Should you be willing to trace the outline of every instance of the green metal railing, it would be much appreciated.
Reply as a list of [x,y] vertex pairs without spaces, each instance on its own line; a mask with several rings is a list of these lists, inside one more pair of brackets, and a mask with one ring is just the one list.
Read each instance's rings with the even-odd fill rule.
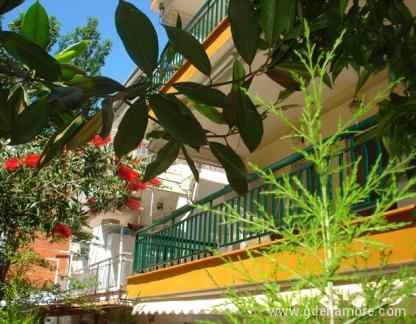
[[[244,223],[230,222],[229,208],[235,208],[242,216],[251,221],[260,221],[264,211],[273,216],[277,226],[284,226],[291,221],[291,215],[301,212],[293,201],[280,199],[261,193],[273,189],[270,185],[262,183],[258,175],[253,175],[250,180],[250,188],[246,196],[238,196],[229,186],[197,202],[195,205],[209,207],[211,210],[202,210],[188,205],[179,209],[139,231],[136,236],[134,264],[134,272],[145,272],[206,257],[212,249],[220,249],[232,245],[242,243],[271,234],[266,232],[255,232]],[[356,161],[357,157],[361,156],[358,179],[363,184],[372,166],[380,155],[384,155],[381,144],[374,139],[361,142],[357,140],[357,132],[362,131],[375,124],[374,119],[369,119],[352,127],[350,135],[345,135],[342,139],[344,146],[337,155],[334,164],[343,165]],[[280,184],[283,180],[282,173],[289,168],[289,176],[291,180],[297,178],[309,191],[313,192],[319,188],[319,180],[313,166],[305,162],[301,153],[296,153],[274,164],[267,169],[277,175],[276,179]],[[330,195],[335,187],[344,180],[348,173],[348,168],[340,168],[340,172],[329,180],[328,187]],[[371,207],[375,201],[375,196],[371,195],[364,201],[354,208],[363,209]],[[231,198],[225,199],[225,195]]]
[[[204,4],[183,29],[191,34],[202,43],[208,36],[221,22],[227,15],[226,0],[207,0]],[[185,60],[183,56],[177,53],[172,58],[166,51],[161,54],[159,67],[156,70],[152,76],[153,84],[165,84],[182,65]]]

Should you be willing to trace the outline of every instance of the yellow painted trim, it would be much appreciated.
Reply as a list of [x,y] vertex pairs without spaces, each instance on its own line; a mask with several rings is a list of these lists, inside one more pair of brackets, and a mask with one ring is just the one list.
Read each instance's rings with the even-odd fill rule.
[[[320,264],[313,256],[300,259],[300,255],[289,252],[284,252],[265,257],[255,252],[271,244],[278,244],[280,240],[264,244],[245,250],[234,251],[223,255],[223,257],[233,262],[228,263],[222,258],[216,256],[162,269],[128,278],[127,285],[127,294],[128,298],[143,297],[149,297],[167,294],[189,293],[198,291],[243,285],[249,283],[253,284],[268,280],[286,281],[294,279],[290,271],[283,271],[275,272],[277,263],[282,263],[289,269],[297,269],[297,272],[313,274],[323,271],[315,264]],[[416,228],[414,220],[412,224],[405,228],[385,233],[375,233],[370,236],[372,240],[386,244],[390,253],[388,264],[391,266],[415,262],[416,256]],[[386,217],[391,221],[411,220],[412,205],[386,213]],[[378,267],[381,263],[379,250],[370,253],[366,264],[366,268]],[[357,242],[351,245],[351,249],[355,251],[362,249],[362,244]],[[355,270],[346,262],[341,270],[346,271]],[[364,267],[363,260],[354,263],[360,268]],[[247,251],[252,254],[254,258],[248,256]],[[317,254],[322,256],[322,250]],[[247,275],[251,277],[249,281]]]

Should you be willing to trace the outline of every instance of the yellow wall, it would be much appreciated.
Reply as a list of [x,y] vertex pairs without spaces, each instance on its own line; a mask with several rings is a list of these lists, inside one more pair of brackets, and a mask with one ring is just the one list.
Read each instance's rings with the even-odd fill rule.
[[[240,250],[222,255],[233,262],[228,263],[222,258],[216,256],[138,275],[128,278],[127,294],[129,298],[158,296],[169,294],[200,293],[204,291],[231,286],[236,286],[257,283],[267,280],[287,281],[294,279],[289,270],[274,272],[282,266],[286,269],[296,269],[302,273],[318,273],[323,270],[316,264],[320,264],[315,258],[311,257],[300,258],[301,253],[284,252],[267,256],[256,254],[256,252],[271,244],[279,244],[279,240],[272,243],[268,243],[249,249],[253,254],[252,258],[248,257],[246,250]],[[371,239],[387,245],[386,251],[392,252],[388,262],[390,266],[412,263],[416,261],[416,229],[414,219],[411,215],[414,206],[410,206],[386,213],[389,221],[413,220],[412,226],[386,233],[379,233],[371,235]],[[379,250],[374,249],[370,252],[367,267],[376,269],[381,263]],[[357,242],[350,246],[353,251],[362,249],[362,245]],[[354,269],[346,262],[342,271],[350,271]],[[361,260],[355,263],[361,267],[365,266]]]

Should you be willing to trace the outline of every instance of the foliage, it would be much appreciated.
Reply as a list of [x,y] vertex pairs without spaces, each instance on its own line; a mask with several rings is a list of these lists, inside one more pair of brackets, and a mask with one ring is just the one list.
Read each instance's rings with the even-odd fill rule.
[[[381,122],[378,132],[380,136],[389,136],[393,153],[401,154],[411,147],[415,136],[411,121],[414,108],[414,95],[415,79],[411,71],[415,70],[415,20],[403,0],[383,1],[374,0],[358,1],[333,0],[329,1],[292,0],[229,0],[228,13],[234,44],[245,65],[236,58],[229,80],[216,85],[211,78],[211,62],[200,42],[182,27],[180,18],[176,26],[165,26],[169,41],[162,55],[158,55],[158,39],[150,20],[131,3],[120,0],[115,15],[115,25],[128,54],[143,73],[134,84],[124,87],[116,81],[102,77],[88,76],[74,64],[76,57],[82,57],[84,48],[81,42],[53,57],[39,46],[38,40],[42,38],[38,33],[28,33],[22,36],[8,31],[0,31],[0,43],[15,59],[25,65],[18,67],[3,59],[3,78],[11,85],[2,89],[3,105],[0,128],[0,135],[15,144],[29,141],[46,127],[49,120],[59,120],[59,128],[46,147],[42,165],[60,153],[64,145],[83,132],[98,133],[105,137],[111,127],[113,117],[112,104],[121,100],[142,116],[160,125],[164,131],[150,134],[168,140],[163,153],[167,160],[159,159],[149,172],[154,174],[165,170],[169,161],[174,161],[181,151],[192,167],[193,163],[188,150],[198,150],[204,145],[218,153],[218,143],[225,146],[227,151],[234,151],[226,139],[238,133],[249,151],[256,150],[263,137],[263,120],[266,116],[239,87],[249,88],[251,81],[259,75],[266,75],[283,88],[276,100],[279,104],[291,93],[300,89],[301,84],[291,75],[292,70],[308,80],[308,74],[294,52],[304,48],[304,20],[310,24],[312,41],[321,52],[331,49],[341,31],[345,29],[345,35],[334,56],[324,80],[330,86],[345,68],[352,67],[358,76],[355,101],[359,101],[359,91],[371,75],[387,68],[390,81],[400,81],[406,92],[401,94],[399,88],[392,89],[392,95],[383,102],[380,119],[394,122]],[[159,92],[161,76],[165,75],[175,53],[179,53],[201,72],[210,78],[209,85],[169,83],[178,92],[169,94]],[[247,186],[247,171],[241,158],[233,152],[223,165],[231,185],[238,193],[245,193]],[[137,145],[142,139],[148,123],[143,121],[134,130],[128,121],[122,122],[115,150],[123,154],[134,147],[133,138]],[[40,86],[43,92],[32,104],[20,99],[18,106],[12,99],[16,86],[23,81]],[[191,101],[212,120],[229,125],[229,129],[223,135],[202,126],[187,105]],[[102,121],[97,123],[83,104],[98,98],[105,98],[102,105]],[[31,22],[33,29],[41,32],[46,20],[44,16]],[[261,64],[252,64],[260,48],[263,54]],[[6,0],[5,12],[17,3]],[[217,88],[228,84],[228,90],[223,94]],[[398,101],[405,109],[396,114]],[[136,99],[140,99],[141,105],[131,105]],[[156,116],[147,112],[150,105]],[[391,125],[402,125],[399,131]],[[28,120],[33,120],[33,125],[28,126]]]
[[[301,137],[311,144],[311,150],[297,150],[316,172],[317,186],[313,191],[300,179],[286,174],[281,177],[253,166],[263,179],[266,190],[260,193],[278,200],[291,201],[285,207],[283,223],[276,224],[275,215],[269,213],[266,206],[258,205],[258,213],[249,217],[242,216],[240,211],[234,209],[231,222],[254,232],[265,232],[281,239],[265,248],[249,251],[249,256],[254,264],[259,256],[267,258],[277,279],[283,273],[289,274],[284,283],[273,280],[265,281],[260,288],[264,297],[256,298],[252,292],[242,293],[231,287],[226,293],[238,311],[226,314],[229,323],[275,323],[279,320],[287,323],[381,322],[385,320],[377,315],[379,309],[385,309],[400,300],[408,301],[415,289],[414,266],[404,266],[393,273],[388,271],[390,246],[371,237],[375,233],[393,231],[403,227],[406,223],[388,222],[384,214],[396,203],[405,198],[416,197],[414,189],[416,179],[410,179],[401,189],[398,184],[399,178],[410,168],[408,164],[416,156],[414,150],[403,162],[394,157],[383,167],[380,155],[364,181],[359,180],[359,171],[362,166],[361,159],[338,165],[339,149],[343,144],[341,140],[344,135],[359,134],[349,128],[385,96],[386,92],[380,93],[366,103],[362,102],[353,117],[344,124],[340,122],[334,135],[325,139],[322,133],[325,124],[321,119],[322,106],[323,80],[336,51],[326,52],[316,55],[319,48],[311,44],[309,31],[306,27],[306,53],[297,54],[311,77],[310,85],[297,76],[301,90],[304,95],[304,107],[299,124],[294,124],[285,117],[283,110],[256,97],[256,101],[267,107],[287,124],[295,137]],[[372,193],[376,193],[376,200],[370,217],[364,217],[356,207]],[[394,319],[398,322],[412,323],[416,315],[410,305],[401,305],[396,307],[407,307],[408,314]],[[253,281],[252,276],[267,276],[266,269],[257,269],[259,273],[235,269],[249,282]],[[361,289],[342,292],[336,285],[358,284]],[[344,174],[342,183],[334,185],[330,182],[340,174]],[[340,309],[356,310],[340,318]],[[285,255],[296,259],[296,263],[283,259]],[[218,210],[212,210],[216,213],[225,213]],[[371,264],[377,259],[379,264]],[[374,310],[374,317],[369,313]],[[228,261],[233,268],[233,262]]]

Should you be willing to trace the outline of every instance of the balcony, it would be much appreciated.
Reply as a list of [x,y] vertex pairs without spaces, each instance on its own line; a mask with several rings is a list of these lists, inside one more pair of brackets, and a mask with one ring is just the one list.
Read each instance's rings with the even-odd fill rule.
[[71,294],[74,297],[82,296],[92,300],[119,300],[125,297],[126,283],[126,278],[132,274],[132,253],[123,253],[113,257],[105,259],[89,266],[90,267],[73,272],[69,278],[69,286]]
[[[253,221],[255,216],[260,218],[264,211],[273,217],[276,225],[284,227],[290,222],[291,216],[299,212],[299,208],[294,205],[293,201],[286,199],[278,199],[269,195],[261,195],[263,191],[273,190],[272,186],[264,184],[258,176],[253,175],[250,180],[248,193],[244,196],[238,196],[229,186],[195,203],[206,208],[197,208],[189,205],[179,209],[139,231],[136,235],[134,262],[134,273],[145,273],[206,258],[210,256],[213,249],[223,253],[248,247],[271,241],[277,239],[266,232],[253,232],[243,223],[231,223],[228,215],[231,207],[237,210],[249,221]],[[342,147],[336,157],[336,164],[341,165],[352,162],[361,157],[358,178],[360,182],[364,182],[377,158],[380,154],[385,162],[387,155],[380,143],[374,139],[361,140],[359,134],[374,125],[374,119],[368,119],[351,128],[353,132],[341,138]],[[296,153],[276,163],[267,169],[275,174],[278,182],[283,182],[282,174],[288,172],[291,179],[298,178],[312,193],[317,187],[319,180],[311,164],[305,162],[300,153]],[[365,201],[353,207],[363,215],[371,215],[376,197],[373,193]],[[328,191],[330,195],[347,175],[348,167],[329,180]],[[222,211],[219,214],[213,211]],[[380,188],[385,184],[380,183]]]

